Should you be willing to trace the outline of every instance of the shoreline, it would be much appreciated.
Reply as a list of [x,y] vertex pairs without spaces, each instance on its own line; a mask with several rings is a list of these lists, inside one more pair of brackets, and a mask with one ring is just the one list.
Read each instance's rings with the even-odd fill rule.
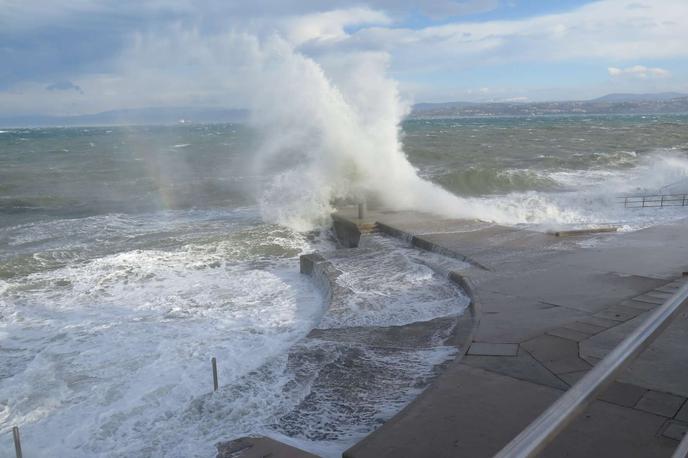
[[[382,425],[342,454],[348,458],[407,456],[491,456],[574,383],[684,280],[680,275],[687,269],[688,237],[682,229],[686,221],[625,233],[580,234],[564,237],[472,221],[447,220],[413,212],[373,212],[364,220],[359,220],[352,209],[345,209],[333,217],[333,227],[343,246],[355,246],[367,233],[379,231],[407,242],[411,246],[468,262],[470,266],[464,273],[449,272],[450,281],[457,282],[471,298],[472,328],[462,328],[463,344],[455,358],[443,364],[442,370],[420,394]],[[688,344],[688,319],[683,315],[585,412],[541,456],[588,456],[596,450],[609,456],[668,456],[688,426],[688,386],[688,362],[681,361],[679,349]],[[301,272],[310,273],[321,260],[305,254]],[[282,456],[277,446],[274,456]]]

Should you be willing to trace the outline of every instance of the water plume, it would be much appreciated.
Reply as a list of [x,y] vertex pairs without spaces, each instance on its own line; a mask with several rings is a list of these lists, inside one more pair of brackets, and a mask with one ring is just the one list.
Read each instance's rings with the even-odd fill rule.
[[464,201],[437,185],[422,179],[404,154],[400,140],[400,123],[409,108],[401,99],[395,82],[385,76],[389,57],[382,53],[354,53],[339,57],[338,71],[330,74],[316,61],[297,51],[285,40],[274,36],[263,44],[256,73],[257,91],[252,100],[252,124],[260,133],[262,140],[257,153],[258,163],[264,169],[275,163],[288,164],[263,190],[260,200],[263,217],[268,221],[285,225],[298,230],[306,230],[326,222],[333,209],[333,201],[355,201],[363,199],[377,202],[385,208],[396,210],[417,209],[437,213],[469,216],[471,212]]

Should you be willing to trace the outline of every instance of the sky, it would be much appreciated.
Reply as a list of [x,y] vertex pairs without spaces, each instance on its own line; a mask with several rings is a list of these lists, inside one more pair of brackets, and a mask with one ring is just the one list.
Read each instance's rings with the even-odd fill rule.
[[400,95],[411,102],[582,100],[614,92],[688,92],[688,0],[541,0],[428,0],[421,2],[394,0],[349,1],[343,0],[244,0],[0,0],[0,116],[39,114],[76,115],[116,109],[161,106],[184,106],[242,108],[248,102],[242,70],[261,49],[261,43],[276,36],[333,74],[348,55],[369,53],[385,57],[387,75],[397,82]]

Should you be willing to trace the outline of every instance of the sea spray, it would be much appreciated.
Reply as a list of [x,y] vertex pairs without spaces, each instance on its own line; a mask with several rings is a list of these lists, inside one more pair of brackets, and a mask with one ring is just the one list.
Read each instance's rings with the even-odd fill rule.
[[251,123],[260,133],[262,140],[257,153],[258,167],[267,168],[275,161],[292,165],[276,175],[259,197],[264,219],[304,231],[325,222],[332,211],[332,202],[336,200],[356,201],[362,199],[374,200],[390,210],[416,209],[445,214],[462,214],[461,210],[469,210],[462,200],[437,185],[422,179],[404,154],[399,137],[399,124],[409,108],[400,99],[396,83],[385,76],[389,56],[381,53],[356,53],[345,56],[348,65],[340,66],[335,78],[326,73],[323,66],[296,50],[284,40],[275,36],[263,44],[256,79],[259,88],[252,100]]

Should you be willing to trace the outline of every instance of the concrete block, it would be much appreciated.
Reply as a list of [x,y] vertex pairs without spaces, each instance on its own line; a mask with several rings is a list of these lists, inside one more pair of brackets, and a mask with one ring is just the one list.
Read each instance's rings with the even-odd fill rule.
[[518,344],[510,343],[497,343],[477,342],[473,342],[468,351],[468,355],[489,356],[516,356],[518,352]]
[[662,436],[675,440],[680,441],[685,435],[688,430],[688,423],[679,422],[675,421],[669,421],[665,426],[662,432]]
[[648,390],[642,387],[630,384],[615,381],[597,398],[599,399],[608,402],[627,407],[634,407]]
[[634,408],[670,418],[674,417],[686,399],[676,395],[650,390],[643,395]]
[[562,328],[557,328],[547,331],[547,335],[559,337],[577,342],[584,340],[590,337],[592,335],[586,333],[566,328],[567,327],[560,327]]

